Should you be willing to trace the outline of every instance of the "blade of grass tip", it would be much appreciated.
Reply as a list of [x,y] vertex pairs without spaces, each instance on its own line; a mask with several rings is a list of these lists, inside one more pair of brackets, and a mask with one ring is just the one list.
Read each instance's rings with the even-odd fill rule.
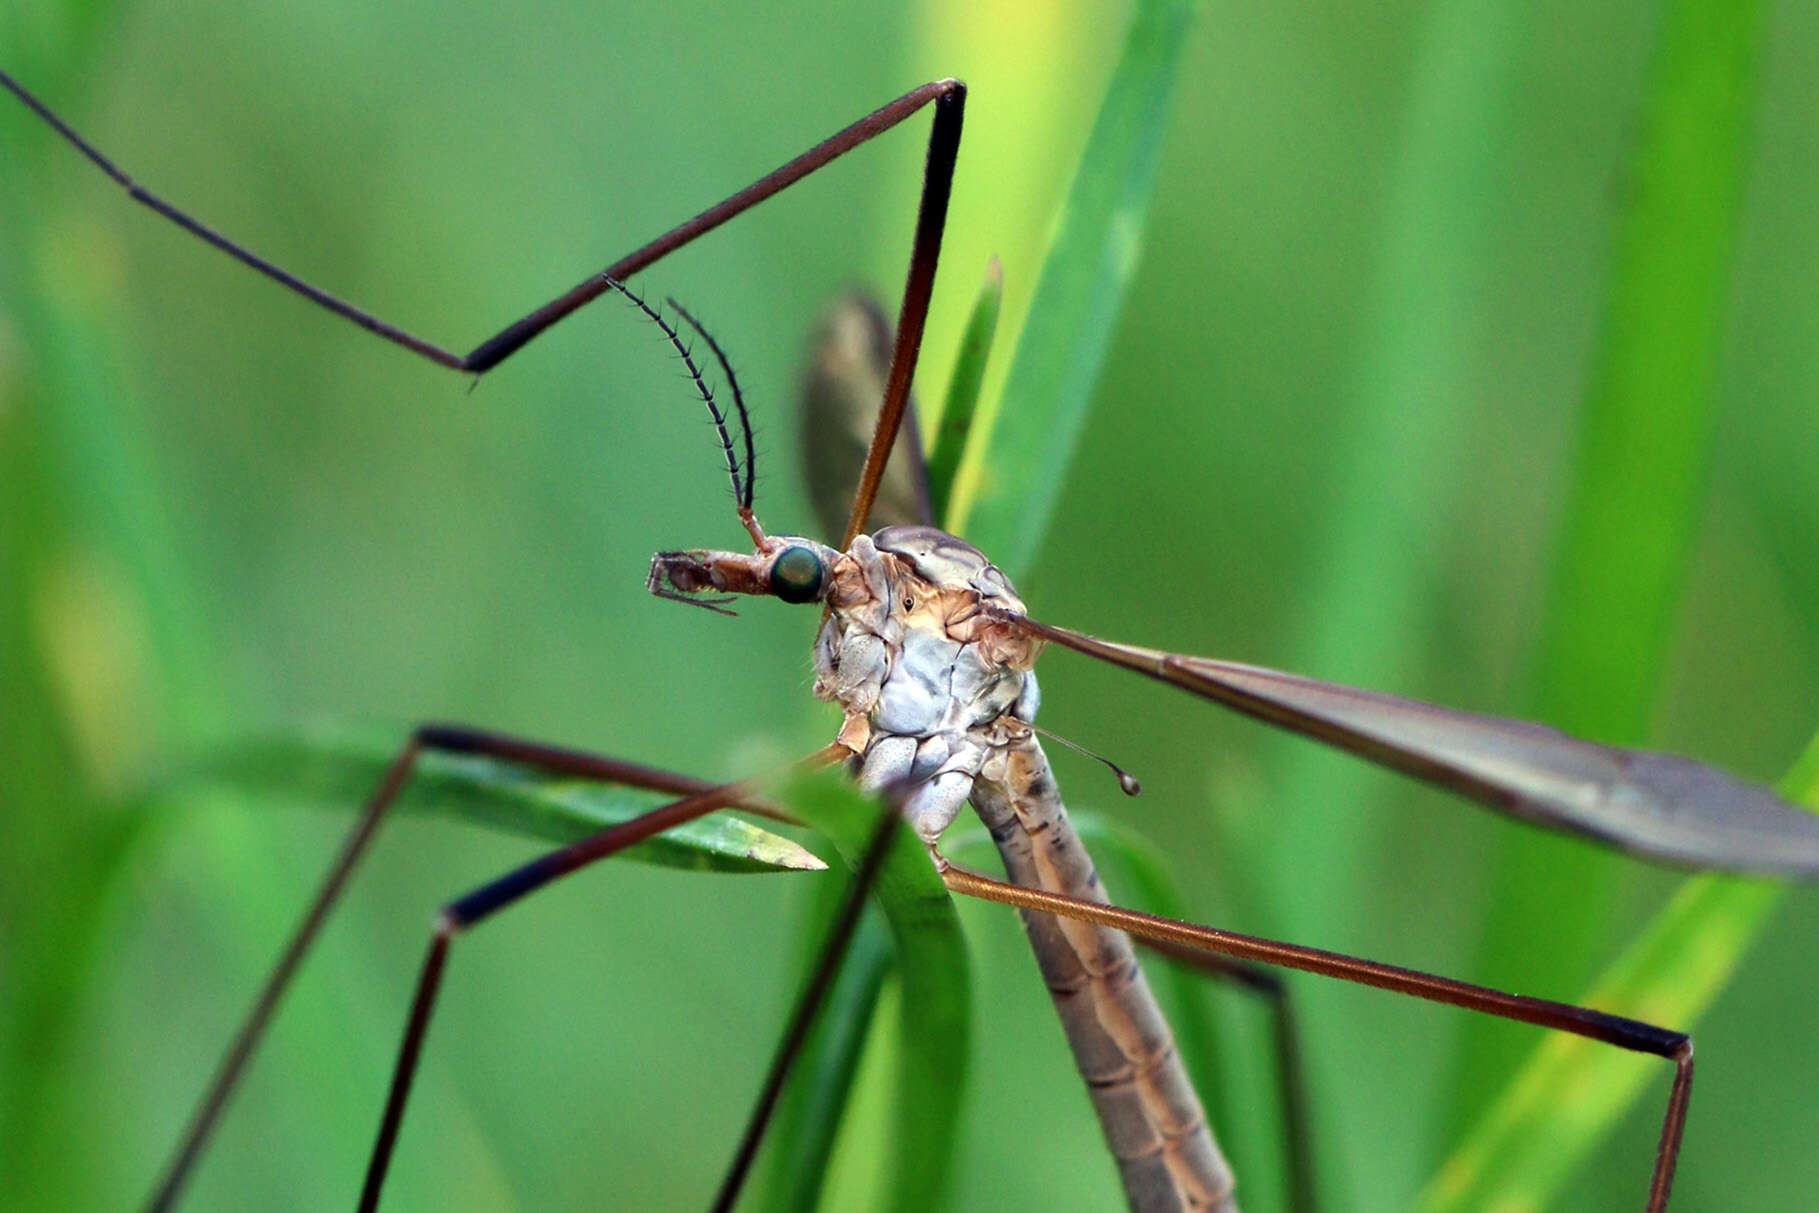
[[[920,844],[906,830],[899,832],[879,873],[873,895],[883,911],[896,952],[901,989],[895,1089],[888,1103],[893,1124],[886,1138],[893,1145],[888,1191],[894,1208],[922,1210],[941,1205],[951,1178],[970,1044],[971,998],[967,952],[952,900]],[[857,865],[875,830],[881,809],[836,773],[824,773],[792,782],[781,797],[786,805],[832,841],[850,865]]]
[[[1703,510],[1725,318],[1750,145],[1763,5],[1725,0],[1675,0],[1664,7],[1651,62],[1586,399],[1536,665],[1530,715],[1568,731],[1618,744],[1644,741]],[[1607,853],[1535,831],[1510,836],[1496,866],[1475,969],[1509,989],[1572,989],[1589,982],[1609,940],[1624,863]],[[1488,1044],[1497,1028],[1476,1022],[1467,1026],[1453,1091],[1454,1123],[1469,1123],[1513,1069]]]
[[975,431],[947,519],[1015,579],[1029,566],[1050,521],[1139,256],[1142,230],[1155,180],[1175,82],[1194,7],[1190,0],[1148,0],[1137,5],[1120,57],[1076,175],[1059,214],[1002,395]]
[[990,260],[986,275],[964,331],[928,467],[929,493],[934,519],[943,523],[948,517],[955,478],[971,432],[1003,297],[1003,271],[997,256]]
[[[520,836],[561,843],[572,842],[649,811],[671,797],[658,793],[572,779],[551,779],[510,763],[475,755],[424,752],[396,805],[398,813],[431,814]],[[378,785],[400,746],[399,736],[380,738],[330,726],[247,740],[212,749],[157,791],[158,800],[178,801],[211,786],[261,804],[300,805],[352,814],[360,809]],[[823,869],[821,861],[796,843],[722,811],[672,830],[624,852],[620,858],[687,870],[739,873]]]
[[[1666,1064],[1575,1036],[1552,1033],[1527,1061],[1421,1194],[1419,1206],[1426,1213],[1473,1210],[1549,1207],[1606,1134],[1644,1090],[1665,1091]],[[1687,1031],[1727,986],[1745,953],[1787,891],[1785,886],[1704,875],[1687,881],[1645,931],[1579,1002]],[[1819,735],[1777,790],[1784,796],[1819,812]]]

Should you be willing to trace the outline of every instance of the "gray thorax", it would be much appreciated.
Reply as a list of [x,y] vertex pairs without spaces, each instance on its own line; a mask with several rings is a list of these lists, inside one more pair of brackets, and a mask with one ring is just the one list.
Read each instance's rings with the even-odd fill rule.
[[842,704],[851,725],[863,717],[865,741],[859,779],[866,789],[906,788],[903,812],[919,837],[932,846],[966,802],[982,765],[1004,746],[1027,737],[1038,704],[1033,645],[1010,643],[979,609],[982,602],[1020,614],[1024,608],[1006,578],[979,551],[951,536],[929,527],[895,527],[856,539],[847,555],[864,589],[833,605],[815,644],[817,696]]

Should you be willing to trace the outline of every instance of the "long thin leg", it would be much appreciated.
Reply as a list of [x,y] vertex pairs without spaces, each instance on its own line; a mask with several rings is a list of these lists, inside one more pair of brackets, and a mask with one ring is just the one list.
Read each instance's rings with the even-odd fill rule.
[[802,991],[771,1064],[736,1153],[714,1203],[714,1213],[729,1213],[735,1204],[772,1117],[790,1071],[799,1056],[849,948],[868,895],[902,819],[892,808],[881,815],[880,821],[834,923],[819,952],[811,978]]
[[[425,960],[401,1045],[379,1132],[376,1137],[360,1201],[361,1210],[375,1210],[386,1177],[439,988],[450,945],[456,936],[554,881],[656,835],[750,796],[750,782],[712,787],[544,855],[449,903],[442,911]],[[818,769],[851,757],[851,751],[837,742],[796,764],[803,769]]]
[[1582,1007],[1502,992],[1442,977],[1331,952],[1237,934],[1007,883],[936,858],[950,891],[1025,909],[1056,914],[1118,929],[1138,937],[1337,978],[1598,1040],[1627,1050],[1659,1056],[1675,1063],[1676,1071],[1657,1152],[1647,1206],[1649,1213],[1661,1213],[1666,1208],[1687,1110],[1693,1073],[1693,1046],[1687,1034]]
[[865,526],[906,408],[933,287],[962,126],[965,94],[963,86],[951,81],[957,91],[941,96],[932,125],[915,238],[897,325],[891,368],[874,434],[840,546],[846,549]]
[[[734,1207],[771,1119],[789,1073],[797,1059],[849,947],[866,899],[901,817],[896,812],[886,812],[861,863],[790,1018],[742,1136],[741,1143],[713,1205],[714,1213],[724,1213]],[[1142,939],[1143,946],[1200,973],[1263,998],[1270,1006],[1275,1035],[1276,1079],[1286,1138],[1286,1172],[1291,1209],[1298,1213],[1313,1213],[1317,1206],[1314,1185],[1311,1140],[1300,1044],[1288,988],[1273,972],[1263,967],[1171,943]]]
[[[427,751],[484,755],[526,765],[546,772],[681,794],[703,794],[715,785],[661,769],[457,726],[429,725],[418,727],[389,766],[381,782],[343,842],[322,883],[211,1078],[147,1205],[152,1211],[171,1208],[296,971],[392,804],[405,786],[417,760]],[[730,803],[775,817],[777,812],[743,792]]]
[[1295,1213],[1314,1213],[1318,1208],[1311,1123],[1301,1042],[1289,988],[1277,975],[1265,967],[1170,942],[1139,938],[1136,943],[1206,976],[1263,999],[1269,1006],[1272,1021],[1275,1086],[1283,1123],[1284,1149],[1283,1165],[1290,1208]]
[[[932,101],[937,107],[916,239],[918,251],[929,241],[928,228],[933,225],[932,245],[938,249],[961,124],[966,86],[951,78],[923,85],[852,124],[757,181],[623,257],[500,331],[463,356],[417,337],[291,274],[145,189],[8,74],[0,70],[0,84],[138,202],[264,276],[382,338],[447,368],[477,374],[491,369],[554,324],[611,289],[607,279],[624,280],[907,119]],[[917,287],[920,256],[913,257],[900,328],[913,330],[908,342],[900,331],[897,357],[906,393],[934,269],[930,251],[923,286]]]

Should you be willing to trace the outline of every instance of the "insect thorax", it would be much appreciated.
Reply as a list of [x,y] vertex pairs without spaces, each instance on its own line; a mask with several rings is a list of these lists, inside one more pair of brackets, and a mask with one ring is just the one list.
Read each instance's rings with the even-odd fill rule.
[[933,527],[899,525],[857,539],[836,565],[827,616],[816,641],[816,695],[841,704],[848,718],[840,738],[861,754],[860,782],[871,791],[909,785],[903,810],[918,835],[932,844],[958,813],[983,765],[1014,742],[1026,739],[1039,701],[1033,666],[1042,644],[985,610],[989,606],[1021,617],[1024,607],[1006,577],[975,548]]

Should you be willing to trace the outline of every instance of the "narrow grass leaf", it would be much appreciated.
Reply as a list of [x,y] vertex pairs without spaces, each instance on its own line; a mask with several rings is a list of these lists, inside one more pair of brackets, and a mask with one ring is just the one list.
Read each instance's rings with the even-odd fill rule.
[[[105,893],[139,842],[137,824],[109,811],[107,786],[141,759],[169,706],[203,717],[214,699],[204,677],[189,678],[173,657],[197,635],[177,615],[157,609],[183,597],[179,579],[161,564],[171,535],[147,519],[144,494],[155,489],[149,450],[125,400],[111,333],[88,268],[93,250],[71,257],[66,218],[45,202],[46,167],[69,152],[9,97],[0,108],[0,143],[9,149],[0,181],[0,508],[0,683],[7,691],[0,722],[0,763],[9,774],[8,794],[0,799],[0,828],[9,840],[0,862],[0,951],[11,961],[0,987],[0,1087],[32,1096],[0,1103],[0,1180],[8,1191],[30,1192],[47,1207],[78,1207],[93,1201],[105,1168],[69,1168],[66,1147],[93,1119],[72,1073],[72,1007],[81,1005],[98,976]],[[115,3],[17,4],[0,13],[0,40],[10,69],[48,93],[76,95],[92,71],[97,44],[112,30]],[[70,672],[96,649],[145,660],[141,679],[122,678],[95,692]],[[98,467],[112,477],[98,488],[84,479]]]
[[[402,813],[439,816],[508,833],[560,843],[572,842],[640,815],[673,798],[661,794],[571,779],[552,779],[516,765],[476,755],[455,755],[432,752],[423,753],[395,808]],[[159,790],[159,799],[186,800],[203,788],[214,788],[261,804],[300,805],[348,813],[358,811],[379,784],[402,742],[328,728],[245,740],[210,752]],[[795,842],[721,812],[679,827],[624,852],[620,858],[690,870],[735,873],[823,869],[822,862]]]
[[1140,252],[1142,230],[1153,188],[1178,69],[1194,6],[1187,0],[1149,0],[1138,5],[1078,171],[1060,213],[1000,401],[974,440],[948,521],[1015,579],[1031,563],[1055,508]]
[[939,522],[947,521],[955,480],[970,435],[1003,298],[1003,271],[996,256],[989,263],[987,273],[965,328],[928,465],[929,493],[934,518]]
[[[1586,399],[1536,669],[1532,714],[1575,733],[1615,742],[1638,742],[1646,735],[1703,509],[1719,361],[1749,152],[1763,6],[1676,0],[1664,6],[1651,64]],[[1587,981],[1609,932],[1622,866],[1610,856],[1554,838],[1525,836],[1513,841],[1497,871],[1481,947],[1482,967],[1508,988],[1527,989]],[[1652,950],[1681,956],[1671,968],[1686,985],[1680,999],[1666,985],[1634,984],[1621,960],[1588,995],[1598,1007],[1687,1029],[1738,961],[1712,952],[1721,939],[1740,951],[1762,918],[1764,889],[1698,879],[1671,903],[1629,954]],[[1610,1130],[1637,1093],[1636,1081],[1597,1092],[1583,1070],[1573,1081],[1574,1106],[1552,1112],[1588,1148]],[[1461,1121],[1475,1116],[1508,1075],[1484,1043],[1492,1030],[1475,1024],[1467,1029],[1453,1101]],[[1550,1153],[1531,1181],[1543,1191],[1557,1187],[1582,1149]],[[1512,1093],[1537,1080],[1539,1060],[1524,1067]],[[1507,1159],[1513,1185],[1516,1158],[1541,1161],[1532,1149],[1520,1148]],[[1703,927],[1688,915],[1693,905],[1717,914]],[[1550,941],[1545,951],[1524,945],[1537,937]],[[1507,1096],[1492,1116],[1510,1114]],[[1481,1194],[1458,1207],[1481,1207]],[[1572,1052],[1564,1040],[1548,1050]]]
[[[842,1122],[852,1097],[865,1045],[874,1024],[884,980],[893,968],[894,952],[888,932],[876,916],[868,914],[860,923],[848,954],[783,1096],[776,1117],[767,1173],[753,1207],[784,1213],[819,1206]],[[829,924],[846,892],[845,887],[828,884],[831,905],[810,920]],[[821,941],[811,933],[804,940],[811,952]]]
[[[902,1017],[895,1052],[896,1089],[888,1102],[893,1123],[888,1138],[894,1152],[887,1191],[892,1208],[922,1210],[940,1205],[949,1186],[965,1085],[971,1018],[970,974],[965,945],[953,903],[922,846],[905,830],[899,832],[878,875],[873,897],[884,913],[895,949],[902,992]],[[831,840],[849,864],[856,866],[870,841],[882,810],[841,777],[827,773],[792,783],[782,798],[791,809]]]

